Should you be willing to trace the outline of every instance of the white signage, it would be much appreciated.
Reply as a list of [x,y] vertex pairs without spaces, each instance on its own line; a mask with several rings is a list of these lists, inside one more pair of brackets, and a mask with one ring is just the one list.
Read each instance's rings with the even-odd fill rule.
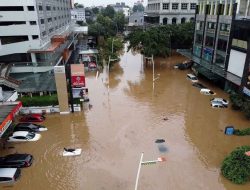
[[54,68],[54,72],[57,73],[65,73],[65,67],[63,66],[55,66]]

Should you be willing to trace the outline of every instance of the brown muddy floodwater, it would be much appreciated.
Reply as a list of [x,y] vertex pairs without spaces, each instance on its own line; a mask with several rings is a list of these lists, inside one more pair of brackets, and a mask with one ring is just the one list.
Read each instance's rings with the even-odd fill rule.
[[[154,160],[161,156],[166,157],[166,162],[142,166],[138,189],[143,190],[250,190],[250,183],[243,185],[235,185],[223,178],[220,173],[220,165],[225,156],[238,146],[250,144],[250,137],[224,136],[223,131],[226,125],[234,125],[238,128],[248,127],[249,123],[241,113],[235,112],[230,109],[211,109],[209,101],[211,97],[201,95],[198,89],[192,86],[186,78],[186,74],[191,71],[182,71],[173,69],[171,65],[185,58],[174,56],[168,59],[156,61],[156,67],[155,72],[161,76],[156,82],[154,92],[152,88],[152,66],[143,66],[141,55],[129,52],[121,56],[121,61],[111,70],[109,94],[106,82],[107,74],[104,70],[96,80],[95,73],[88,73],[87,78],[87,85],[89,89],[90,104],[94,106],[89,110],[87,104],[83,112],[67,115],[61,115],[57,114],[49,115],[43,124],[48,127],[48,131],[42,133],[42,139],[36,142],[13,144],[8,144],[15,149],[1,150],[0,155],[16,152],[33,154],[35,158],[34,164],[29,168],[22,169],[22,176],[18,182],[12,186],[0,186],[1,189],[20,190],[38,190],[42,189],[59,190],[134,190],[136,176],[141,153],[144,152],[144,160]],[[62,157],[63,147],[77,147],[83,149],[83,155],[76,157]],[[224,92],[206,81],[201,81],[216,92],[218,97],[229,98]],[[154,143],[157,138],[166,139],[165,143],[161,145]],[[163,120],[166,116],[168,120]]]

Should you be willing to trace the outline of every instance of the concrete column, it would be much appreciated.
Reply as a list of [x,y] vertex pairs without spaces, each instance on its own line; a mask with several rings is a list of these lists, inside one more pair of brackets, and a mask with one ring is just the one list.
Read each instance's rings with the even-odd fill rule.
[[31,57],[32,63],[37,63],[37,61],[35,53],[31,53]]
[[[202,3],[200,1],[199,6],[199,14],[201,14],[202,10]],[[190,3],[189,8],[191,5]]]
[[202,13],[205,14],[206,6],[206,2],[203,2],[203,9]]
[[233,0],[230,0],[229,14],[231,16],[232,15],[233,5]]
[[213,15],[213,0],[211,3],[210,15]]
[[217,11],[218,7],[218,1],[215,2],[214,15],[216,15],[218,10]]
[[246,18],[248,15],[249,8],[250,0],[247,0],[247,5],[245,15]]
[[224,14],[222,15],[227,15],[227,0],[225,0],[224,9]]

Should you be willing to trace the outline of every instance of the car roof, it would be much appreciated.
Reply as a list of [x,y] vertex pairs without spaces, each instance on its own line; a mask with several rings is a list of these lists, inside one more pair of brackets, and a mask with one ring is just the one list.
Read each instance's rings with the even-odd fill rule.
[[29,154],[11,154],[6,156],[5,155],[5,159],[9,161],[22,160],[26,160],[27,156],[29,156]]
[[201,91],[206,92],[210,92],[211,90],[206,88],[202,88]]
[[0,177],[13,177],[15,175],[17,168],[0,168]]
[[29,132],[25,131],[16,131],[18,132],[14,132],[13,135],[14,136],[24,136],[28,135]]
[[188,74],[186,75],[188,76],[193,77],[197,77],[196,76],[190,73]]

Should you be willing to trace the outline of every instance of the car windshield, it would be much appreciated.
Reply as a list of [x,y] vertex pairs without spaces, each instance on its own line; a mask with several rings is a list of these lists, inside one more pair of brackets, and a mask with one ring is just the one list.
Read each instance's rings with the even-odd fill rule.
[[28,135],[26,137],[29,139],[33,139],[35,137],[35,133],[28,133]]

